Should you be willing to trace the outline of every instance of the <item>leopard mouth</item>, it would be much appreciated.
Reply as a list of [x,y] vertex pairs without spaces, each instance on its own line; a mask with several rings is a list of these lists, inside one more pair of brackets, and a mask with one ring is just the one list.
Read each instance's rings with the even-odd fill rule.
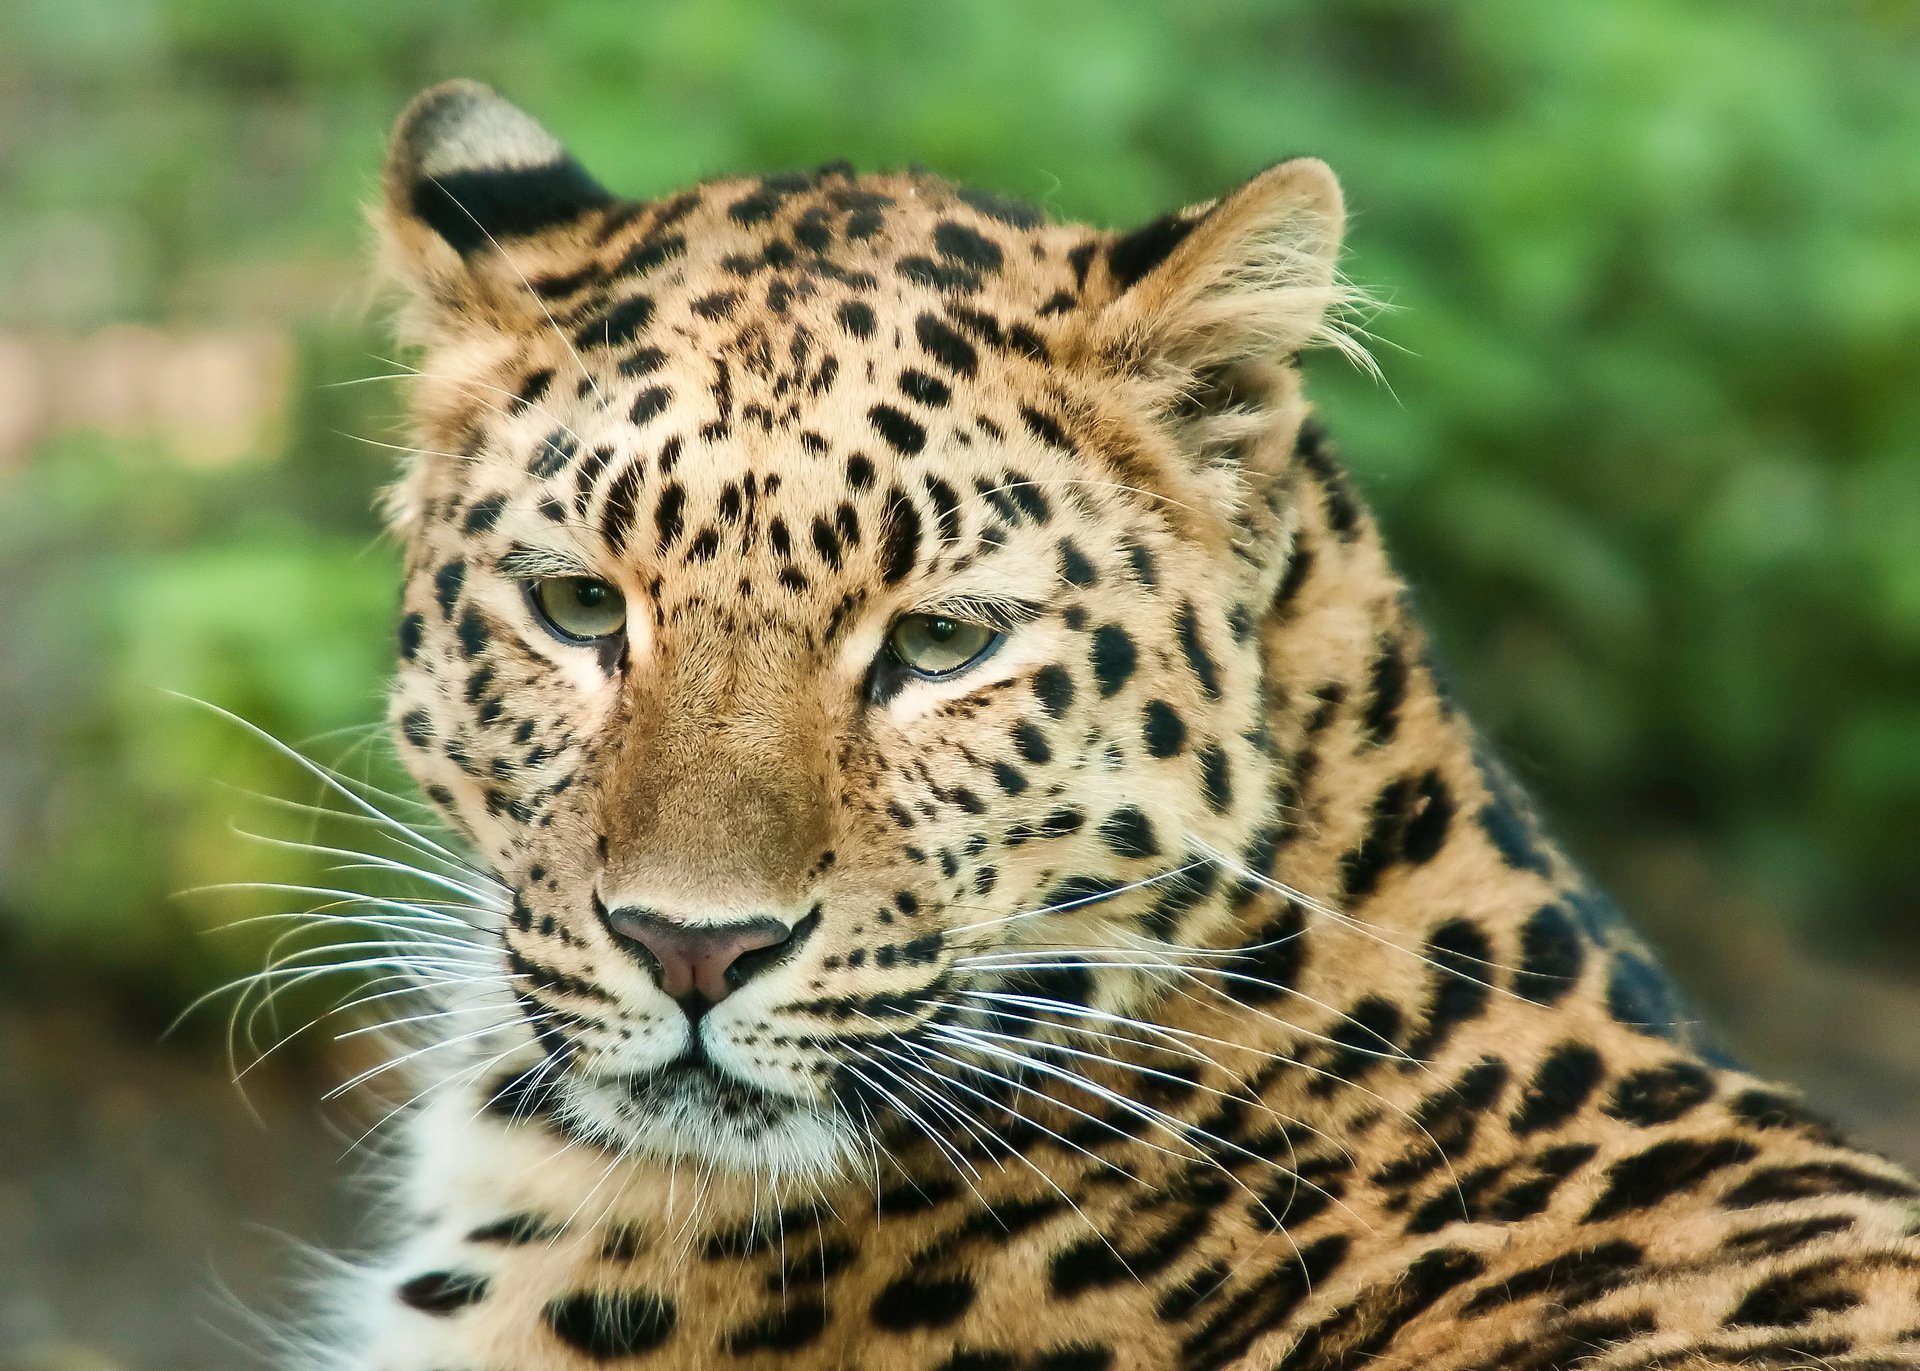
[[760,1128],[772,1125],[806,1108],[805,1102],[771,1090],[733,1074],[702,1053],[690,1052],[646,1072],[618,1077],[609,1082],[619,1093],[622,1113],[658,1119],[706,1119],[749,1128]]

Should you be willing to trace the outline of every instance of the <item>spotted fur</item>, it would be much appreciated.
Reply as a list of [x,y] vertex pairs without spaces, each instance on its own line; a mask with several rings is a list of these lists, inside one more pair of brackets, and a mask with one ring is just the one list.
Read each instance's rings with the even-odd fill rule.
[[[1303,400],[1294,354],[1338,337],[1340,192],[1319,162],[1295,161],[1129,234],[1094,230],[918,173],[858,177],[846,168],[712,183],[646,203],[610,196],[534,123],[483,88],[457,82],[421,96],[396,131],[381,217],[390,267],[409,287],[419,449],[390,506],[408,555],[394,715],[409,765],[509,904],[487,945],[517,997],[506,1052],[465,1057],[413,1117],[400,1239],[345,1287],[342,1365],[393,1371],[556,1371],[607,1365],[932,1371],[1315,1371],[1920,1365],[1920,1262],[1912,1180],[1717,1054],[1642,945],[1552,843],[1446,695],[1373,523]],[[607,910],[636,903],[696,926],[749,917],[796,930],[777,961],[692,1024],[610,926]],[[996,617],[1005,641],[969,672],[930,682],[879,667],[888,623],[928,607]],[[534,620],[519,581],[539,567],[584,569],[625,591],[630,631],[612,648],[562,643]]]

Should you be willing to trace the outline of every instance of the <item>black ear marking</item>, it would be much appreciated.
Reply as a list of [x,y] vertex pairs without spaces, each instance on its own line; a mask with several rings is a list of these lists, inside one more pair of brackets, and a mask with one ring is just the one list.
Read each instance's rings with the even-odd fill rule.
[[410,105],[396,124],[388,157],[386,191],[390,212],[417,220],[464,257],[503,238],[523,237],[576,220],[615,201],[543,126],[481,83],[455,80],[427,90]]
[[1128,289],[1165,260],[1187,237],[1200,222],[1204,214],[1184,209],[1166,214],[1113,240],[1107,247],[1106,258],[1109,275],[1120,290]]

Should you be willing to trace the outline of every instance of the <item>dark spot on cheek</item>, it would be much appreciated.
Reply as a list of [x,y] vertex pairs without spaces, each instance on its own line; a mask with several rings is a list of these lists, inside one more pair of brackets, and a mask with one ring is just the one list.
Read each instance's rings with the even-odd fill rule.
[[451,617],[464,585],[466,569],[463,561],[455,559],[440,568],[434,575],[434,587],[436,600],[444,616]]
[[1035,695],[1048,715],[1059,719],[1073,703],[1076,692],[1072,676],[1064,667],[1054,664],[1042,668],[1034,675],[1033,686]]
[[1132,637],[1117,624],[1107,624],[1094,631],[1090,662],[1102,697],[1110,697],[1118,692],[1133,675],[1138,655]]
[[438,1317],[446,1317],[484,1300],[489,1292],[489,1282],[485,1277],[468,1272],[436,1271],[414,1277],[399,1287],[397,1296],[407,1307]]
[[1143,718],[1142,736],[1150,754],[1160,759],[1177,755],[1185,746],[1187,731],[1182,717],[1169,703],[1155,699],[1146,706]]
[[491,633],[484,618],[477,610],[469,609],[461,617],[456,632],[462,654],[469,658],[478,655],[490,641]]
[[1143,858],[1157,855],[1160,849],[1152,824],[1144,813],[1136,806],[1126,806],[1117,810],[1101,823],[1098,832],[1103,842],[1118,856],[1129,858]]
[[424,617],[416,612],[409,612],[401,619],[398,631],[398,649],[400,658],[404,661],[411,661],[415,659],[421,646],[424,629]]

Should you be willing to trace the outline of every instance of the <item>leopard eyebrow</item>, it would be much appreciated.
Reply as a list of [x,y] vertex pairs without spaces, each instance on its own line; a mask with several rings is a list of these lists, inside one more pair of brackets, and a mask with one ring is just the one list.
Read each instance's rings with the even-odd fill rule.
[[1035,601],[1008,597],[964,594],[938,600],[918,608],[915,612],[978,622],[1001,632],[1010,632],[1041,617],[1047,607]]
[[550,548],[541,548],[523,544],[515,544],[501,555],[496,564],[502,574],[515,579],[534,579],[558,577],[593,577],[597,573],[587,563],[572,553]]

